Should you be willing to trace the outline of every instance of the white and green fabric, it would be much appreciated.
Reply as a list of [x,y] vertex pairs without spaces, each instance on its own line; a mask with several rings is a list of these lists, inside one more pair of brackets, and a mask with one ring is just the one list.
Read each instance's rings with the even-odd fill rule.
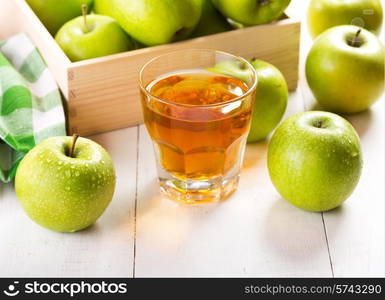
[[24,155],[36,145],[48,137],[66,134],[65,127],[65,117],[59,90],[37,49],[25,34],[20,34],[0,42],[0,181],[7,182],[13,179],[18,164]]

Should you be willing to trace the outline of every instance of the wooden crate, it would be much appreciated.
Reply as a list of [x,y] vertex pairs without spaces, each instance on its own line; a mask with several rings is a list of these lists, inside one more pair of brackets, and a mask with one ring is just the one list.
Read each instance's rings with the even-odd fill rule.
[[200,48],[211,48],[225,51],[248,58],[256,57],[270,62],[278,67],[284,75],[291,91],[296,88],[298,79],[299,44],[300,32],[300,21],[289,18],[270,24],[256,26],[170,44],[131,51],[106,57],[99,58],[73,63],[69,60],[24,0],[0,0],[0,38],[4,38],[18,32],[26,32],[36,44],[46,61],[66,100],[69,133],[77,132],[82,135],[88,135],[125,127],[142,122],[142,115],[139,98],[138,73],[142,65],[150,59],[158,55],[177,49]]

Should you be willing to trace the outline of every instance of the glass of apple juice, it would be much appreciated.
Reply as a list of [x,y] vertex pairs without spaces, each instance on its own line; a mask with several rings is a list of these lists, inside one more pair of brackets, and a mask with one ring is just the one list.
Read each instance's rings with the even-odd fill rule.
[[153,59],[143,66],[140,72],[140,79],[141,100],[145,124],[154,145],[161,191],[173,200],[189,204],[221,201],[232,193],[237,187],[247,136],[249,131],[257,79],[255,70],[245,59],[220,51],[205,49],[189,49],[167,53]]

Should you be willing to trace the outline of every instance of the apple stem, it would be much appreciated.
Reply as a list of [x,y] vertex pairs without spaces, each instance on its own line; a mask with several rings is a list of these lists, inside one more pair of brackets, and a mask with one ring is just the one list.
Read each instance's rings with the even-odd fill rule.
[[317,128],[322,128],[322,126],[323,124],[321,120],[317,120],[316,124],[315,124]]
[[355,35],[350,42],[350,45],[354,47],[359,47],[361,45],[361,41],[359,40],[359,36],[361,32],[361,28],[359,28]]
[[75,148],[77,140],[79,137],[79,135],[75,133],[74,135],[73,133],[73,140],[71,150],[70,149],[69,157],[73,158],[74,156],[73,157],[75,150]]
[[86,4],[82,4],[81,9],[82,9],[82,13],[84,24],[84,25],[88,30],[87,18],[87,14],[88,8]]

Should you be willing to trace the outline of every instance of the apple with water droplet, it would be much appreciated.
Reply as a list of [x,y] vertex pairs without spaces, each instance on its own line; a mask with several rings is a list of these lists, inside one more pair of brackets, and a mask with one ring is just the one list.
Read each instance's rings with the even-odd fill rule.
[[270,141],[268,151],[268,169],[272,182],[282,197],[299,208],[310,211],[326,211],[336,208],[346,200],[354,190],[359,180],[362,167],[362,155],[359,137],[350,123],[343,118],[333,113],[318,111],[310,111],[293,115],[284,121],[276,130]]
[[110,55],[135,49],[136,45],[132,39],[119,25],[115,20],[107,16],[97,15],[87,15],[87,7],[83,5],[83,16],[71,20],[63,25],[57,33],[55,37],[56,41],[69,58],[73,62]]
[[75,137],[52,137],[40,143],[25,156],[18,167],[15,180],[15,190],[20,203],[30,218],[43,227],[60,232],[74,232],[89,227],[101,216],[111,201],[114,193],[116,178],[113,163],[107,151],[98,144],[90,140],[73,135]]
[[348,114],[358,113],[367,109],[380,98],[384,91],[385,85],[385,47],[375,35],[364,29],[351,25],[341,25],[329,29],[322,33],[315,41],[307,57],[305,69],[307,82],[315,98],[322,107],[322,109],[335,113]]

